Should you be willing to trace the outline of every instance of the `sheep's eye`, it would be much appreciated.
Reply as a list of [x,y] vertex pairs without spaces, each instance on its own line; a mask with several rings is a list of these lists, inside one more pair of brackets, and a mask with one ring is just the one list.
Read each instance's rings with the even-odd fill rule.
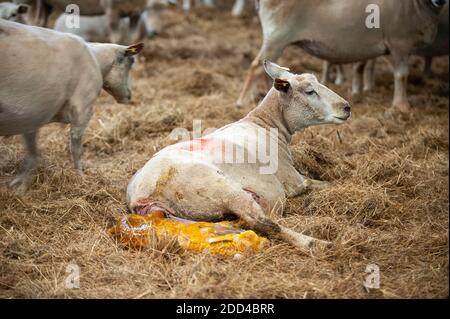
[[313,89],[308,89],[310,90],[306,90],[305,93],[310,96],[317,95],[317,92]]
[[434,7],[439,8],[444,6],[447,2],[446,0],[431,0],[432,3]]
[[12,13],[10,17],[13,18],[14,18],[18,15],[16,13]]
[[130,57],[130,63],[132,66],[135,62],[135,58],[134,57]]

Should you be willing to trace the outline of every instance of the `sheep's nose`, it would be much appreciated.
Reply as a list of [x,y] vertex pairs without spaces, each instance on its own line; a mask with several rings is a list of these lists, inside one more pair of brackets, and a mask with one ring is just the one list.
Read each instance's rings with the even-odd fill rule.
[[345,112],[347,113],[351,111],[351,106],[349,102],[344,100],[339,102],[339,108]]
[[351,107],[349,103],[346,103],[344,107],[344,112],[349,113],[351,112]]

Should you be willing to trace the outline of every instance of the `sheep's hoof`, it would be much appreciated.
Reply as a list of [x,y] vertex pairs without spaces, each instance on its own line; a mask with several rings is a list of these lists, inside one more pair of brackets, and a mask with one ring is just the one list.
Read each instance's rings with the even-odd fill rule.
[[363,91],[365,93],[370,93],[373,89],[374,85],[371,84],[371,85],[364,86]]
[[411,112],[411,108],[408,103],[408,106],[406,106],[394,105],[385,111],[383,115],[385,119],[399,119],[407,121],[412,120],[414,114],[415,113]]
[[310,179],[305,179],[303,182],[303,187],[308,190],[317,189],[319,190],[327,187],[331,184],[328,182]]
[[322,189],[327,188],[330,184],[329,182],[316,180],[311,180],[312,182],[311,188],[314,189]]
[[401,102],[393,104],[391,108],[392,109],[404,114],[408,114],[411,112],[411,108],[410,104],[406,101],[407,102]]
[[85,175],[82,169],[80,168],[76,169],[75,170],[76,175],[81,176],[79,177],[84,177]]
[[16,194],[20,195],[24,195],[27,191],[28,190],[31,183],[30,177],[28,175],[22,174],[13,179],[13,181],[9,184],[10,188],[13,188]]
[[332,247],[332,243],[328,241],[316,239],[312,241],[311,241],[309,249],[314,252],[321,251],[325,251],[331,248]]

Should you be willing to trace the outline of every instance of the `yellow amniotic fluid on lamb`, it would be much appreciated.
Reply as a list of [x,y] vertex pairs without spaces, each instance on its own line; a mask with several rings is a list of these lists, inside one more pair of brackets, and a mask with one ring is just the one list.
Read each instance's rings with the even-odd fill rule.
[[265,238],[259,236],[252,231],[239,229],[239,222],[221,222],[217,223],[201,222],[186,223],[165,217],[165,214],[161,211],[157,211],[147,215],[141,215],[131,214],[123,217],[118,224],[114,226],[110,229],[110,233],[120,241],[125,246],[135,249],[141,249],[150,245],[151,235],[151,231],[154,230],[157,236],[166,235],[176,237],[181,247],[189,251],[198,252],[207,251],[213,255],[233,256],[237,254],[243,254],[260,251],[269,241]]

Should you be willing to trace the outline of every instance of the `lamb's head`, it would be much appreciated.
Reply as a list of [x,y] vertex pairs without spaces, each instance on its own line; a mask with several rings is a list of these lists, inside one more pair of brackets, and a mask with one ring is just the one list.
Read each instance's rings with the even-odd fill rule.
[[274,87],[278,92],[279,98],[279,102],[282,108],[282,113],[288,129],[292,133],[302,128],[314,125],[327,124],[342,124],[351,116],[351,108],[349,103],[344,99],[320,83],[314,75],[308,74],[295,75],[285,68],[281,67],[276,64],[266,60],[264,66],[266,72],[274,81]]

